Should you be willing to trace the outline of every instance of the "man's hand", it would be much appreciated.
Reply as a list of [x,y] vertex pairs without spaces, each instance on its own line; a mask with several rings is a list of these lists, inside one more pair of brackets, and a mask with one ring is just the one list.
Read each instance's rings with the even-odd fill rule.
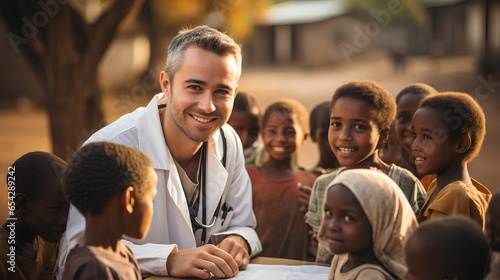
[[307,213],[309,204],[310,196],[312,191],[312,187],[308,186],[305,185],[299,182],[297,186],[299,192],[298,195],[299,211],[304,214]]
[[167,260],[167,269],[170,276],[179,277],[195,277],[205,279],[209,279],[212,273],[216,278],[231,277],[235,276],[239,273],[238,266],[239,266],[231,254],[222,249],[212,245],[206,245],[199,247],[190,249],[178,250],[177,247],[171,252]]
[[220,243],[216,246],[228,253],[233,257],[237,264],[239,268],[245,270],[250,261],[250,257],[248,251],[248,245],[245,239],[238,235],[229,235]]

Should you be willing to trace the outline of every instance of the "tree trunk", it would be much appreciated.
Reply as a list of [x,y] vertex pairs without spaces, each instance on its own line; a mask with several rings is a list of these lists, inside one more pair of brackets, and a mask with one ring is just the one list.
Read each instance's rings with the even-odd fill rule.
[[53,141],[52,145],[54,154],[66,160],[70,159],[73,154],[93,132],[103,126],[104,120],[101,104],[101,92],[97,83],[97,62],[90,59],[98,56],[90,54],[90,49],[85,47],[79,48],[75,47],[76,41],[73,27],[70,23],[71,12],[69,7],[65,4],[47,27],[47,46],[45,59],[46,79],[46,103],[50,118],[51,132]]

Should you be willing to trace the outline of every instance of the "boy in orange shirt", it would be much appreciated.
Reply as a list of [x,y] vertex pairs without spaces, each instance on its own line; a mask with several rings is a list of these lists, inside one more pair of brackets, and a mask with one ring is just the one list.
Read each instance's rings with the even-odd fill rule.
[[430,220],[443,216],[454,215],[465,215],[476,221],[483,230],[486,210],[491,194],[488,189],[469,176],[467,165],[479,152],[485,135],[485,116],[481,108],[472,97],[465,93],[451,92],[446,92],[428,96],[422,100],[413,118],[412,128],[414,139],[412,146],[412,151],[418,173],[422,175],[436,174],[436,179],[431,183],[427,192],[428,197],[418,216],[419,222]]

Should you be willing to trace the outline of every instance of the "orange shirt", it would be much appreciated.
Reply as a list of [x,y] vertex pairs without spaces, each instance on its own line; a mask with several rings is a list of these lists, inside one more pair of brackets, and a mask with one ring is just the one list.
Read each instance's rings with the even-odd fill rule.
[[443,216],[456,215],[464,215],[471,218],[477,222],[484,231],[484,224],[485,216],[488,204],[491,198],[491,194],[489,190],[477,181],[471,178],[473,185],[466,185],[459,181],[453,182],[445,186],[435,197],[433,201],[429,203],[429,199],[437,186],[437,179],[430,184],[428,191],[428,198],[417,218],[419,222],[430,220]]
[[313,173],[301,170],[296,176],[290,178],[280,179],[274,179],[266,177],[260,173],[257,167],[248,164],[246,167],[252,183],[253,208],[257,221],[256,231],[262,243],[263,250],[261,255],[267,257],[274,257],[304,260],[306,256],[308,247],[308,236],[309,226],[305,223],[303,213],[299,212],[298,194],[299,194],[297,185],[299,182],[312,187],[316,177]]

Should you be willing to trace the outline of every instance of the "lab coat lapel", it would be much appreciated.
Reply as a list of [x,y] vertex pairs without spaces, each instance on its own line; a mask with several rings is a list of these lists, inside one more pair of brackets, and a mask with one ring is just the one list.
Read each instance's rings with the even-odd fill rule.
[[172,199],[175,203],[184,220],[184,225],[178,225],[186,228],[186,232],[192,232],[191,223],[187,203],[176,167],[171,154],[166,144],[159,118],[159,113],[157,108],[159,100],[164,96],[163,92],[155,96],[147,106],[148,110],[138,120],[138,129],[139,149],[147,155],[152,161],[155,170],[165,170],[165,178],[167,193],[166,195],[170,195]]

